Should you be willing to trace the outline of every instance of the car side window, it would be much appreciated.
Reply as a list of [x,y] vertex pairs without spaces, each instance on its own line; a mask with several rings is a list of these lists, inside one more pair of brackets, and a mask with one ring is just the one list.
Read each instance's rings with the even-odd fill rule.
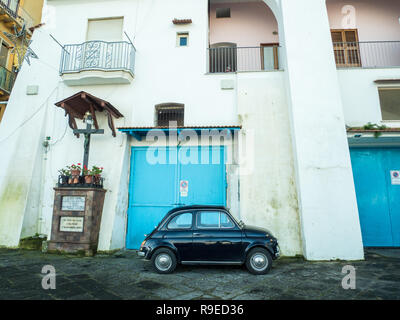
[[221,212],[220,219],[220,227],[223,228],[234,228],[235,226],[231,219],[230,220],[229,216],[224,213]]
[[231,220],[228,215],[222,212],[218,211],[206,211],[202,212],[197,213],[197,219],[196,224],[198,228],[205,229],[217,229],[234,228],[234,224]]
[[187,229],[191,229],[192,227],[192,213],[182,213],[184,214],[180,214],[172,218],[168,224],[167,228],[170,230]]

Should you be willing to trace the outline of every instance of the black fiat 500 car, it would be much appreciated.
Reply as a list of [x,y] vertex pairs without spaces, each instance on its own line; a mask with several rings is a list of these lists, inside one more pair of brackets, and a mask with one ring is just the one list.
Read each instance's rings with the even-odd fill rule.
[[164,274],[173,272],[178,263],[185,264],[215,264],[238,265],[246,264],[247,269],[252,273],[258,275],[268,273],[272,265],[272,261],[279,257],[279,248],[277,240],[268,230],[247,226],[242,221],[237,222],[226,208],[213,206],[191,206],[176,208],[169,211],[156,228],[145,238],[138,253],[139,256],[151,261],[155,269],[159,273]]

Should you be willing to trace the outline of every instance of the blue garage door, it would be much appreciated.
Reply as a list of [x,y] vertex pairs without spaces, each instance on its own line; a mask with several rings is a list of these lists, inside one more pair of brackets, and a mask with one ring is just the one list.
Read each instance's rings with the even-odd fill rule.
[[146,234],[150,233],[170,209],[178,206],[199,204],[204,205],[226,205],[226,190],[225,157],[224,147],[208,147],[204,148],[194,147],[160,148],[152,147],[133,147],[131,155],[131,171],[129,193],[129,201],[127,235],[127,249],[138,249]]
[[400,188],[395,172],[400,170],[400,149],[370,148],[355,148],[351,150],[352,165],[356,190],[358,206],[364,246],[369,247],[395,247],[400,246]]

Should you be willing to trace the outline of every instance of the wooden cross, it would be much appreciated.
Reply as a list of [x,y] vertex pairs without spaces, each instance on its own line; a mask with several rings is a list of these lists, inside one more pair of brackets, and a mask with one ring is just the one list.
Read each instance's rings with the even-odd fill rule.
[[77,129],[73,130],[74,134],[84,134],[85,136],[84,148],[84,152],[83,169],[88,168],[89,155],[90,143],[90,139],[92,134],[104,134],[104,130],[102,129],[92,129],[93,119],[91,112],[87,112],[85,116],[87,126],[86,129]]

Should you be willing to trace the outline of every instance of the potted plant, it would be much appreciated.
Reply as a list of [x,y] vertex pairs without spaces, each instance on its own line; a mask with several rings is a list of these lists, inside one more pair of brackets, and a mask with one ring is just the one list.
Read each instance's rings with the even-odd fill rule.
[[91,170],[90,170],[85,166],[84,165],[83,171],[83,175],[85,180],[85,184],[93,184],[94,178],[92,174]]
[[104,168],[102,167],[93,166],[91,171],[91,175],[94,177],[94,183],[96,184],[100,184],[101,176],[102,173]]
[[61,169],[57,172],[59,172],[61,179],[61,183],[64,184],[68,184],[69,179],[71,176],[71,171],[68,169]]
[[79,162],[77,165],[74,164],[68,167],[66,167],[70,170],[71,174],[71,178],[69,179],[69,183],[72,184],[78,184],[79,182],[79,177],[82,170],[81,165]]

